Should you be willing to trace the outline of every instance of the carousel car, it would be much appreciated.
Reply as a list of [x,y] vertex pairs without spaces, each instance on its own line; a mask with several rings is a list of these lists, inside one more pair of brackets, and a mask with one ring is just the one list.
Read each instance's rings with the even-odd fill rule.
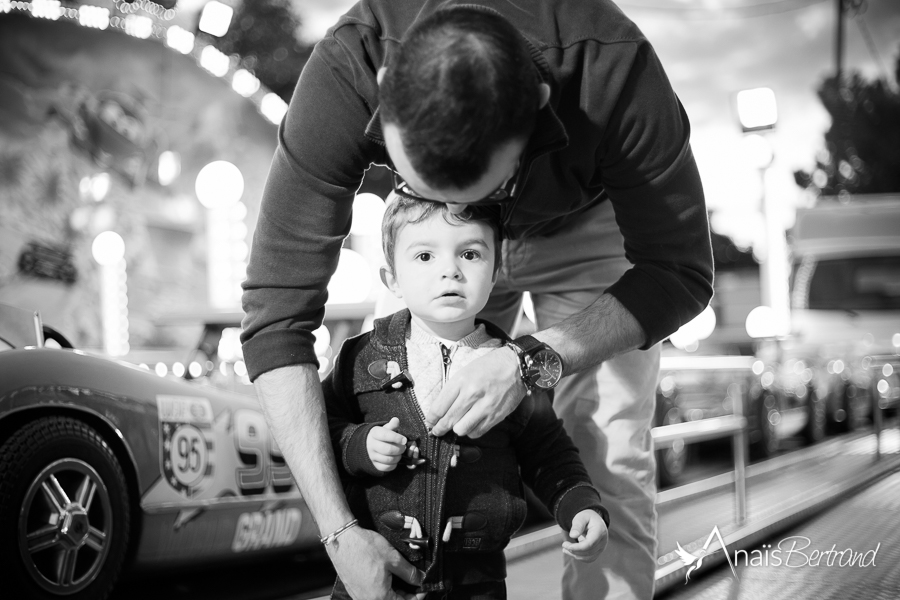
[[187,565],[230,558],[239,560],[268,553],[303,551],[317,544],[317,530],[254,398],[169,376],[161,377],[147,369],[74,349],[60,333],[42,324],[38,314],[0,304],[0,562],[3,566],[4,598],[104,599],[126,567]]

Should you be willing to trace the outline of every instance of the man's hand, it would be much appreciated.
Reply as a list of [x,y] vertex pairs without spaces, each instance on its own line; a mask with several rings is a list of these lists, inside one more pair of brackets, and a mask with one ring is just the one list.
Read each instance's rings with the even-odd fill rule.
[[433,424],[432,435],[442,436],[452,429],[456,434],[478,438],[515,410],[526,393],[525,386],[521,379],[517,354],[510,348],[505,346],[492,351],[479,360],[468,364],[448,380],[437,399],[433,402],[426,416],[426,423]]
[[394,416],[385,426],[374,426],[367,435],[366,444],[368,455],[374,466],[379,471],[385,473],[394,470],[406,451],[406,438],[397,432],[400,420]]
[[420,585],[425,575],[407,561],[381,536],[375,532],[358,527],[352,527],[344,532],[333,542],[326,547],[329,557],[334,565],[338,575],[349,593],[354,600],[411,600],[424,598],[425,594],[405,594],[391,590],[392,574],[413,585]]
[[592,562],[596,560],[606,547],[608,540],[608,529],[602,518],[596,511],[588,509],[578,513],[573,520],[571,530],[568,535],[575,542],[567,541],[562,544],[563,553],[583,562]]

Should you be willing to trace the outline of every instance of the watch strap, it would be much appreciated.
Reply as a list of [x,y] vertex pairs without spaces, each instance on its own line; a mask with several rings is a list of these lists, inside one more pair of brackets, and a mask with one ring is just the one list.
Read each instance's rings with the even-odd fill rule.
[[536,350],[546,346],[547,345],[530,335],[522,335],[511,342],[524,354],[531,355]]

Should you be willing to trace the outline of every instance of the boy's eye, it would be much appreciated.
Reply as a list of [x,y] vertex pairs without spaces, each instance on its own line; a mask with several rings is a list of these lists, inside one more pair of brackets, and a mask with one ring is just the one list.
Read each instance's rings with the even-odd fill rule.
[[415,260],[426,262],[430,261],[433,257],[433,255],[429,252],[423,252],[416,255]]
[[480,252],[473,250],[465,250],[461,255],[464,259],[469,260],[477,260],[480,256]]

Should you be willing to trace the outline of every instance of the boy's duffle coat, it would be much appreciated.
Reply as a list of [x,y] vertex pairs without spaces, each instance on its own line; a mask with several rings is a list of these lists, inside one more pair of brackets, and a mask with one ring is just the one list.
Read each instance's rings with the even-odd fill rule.
[[[323,386],[335,455],[349,505],[360,526],[377,531],[396,547],[405,558],[426,574],[421,591],[444,590],[456,585],[505,580],[506,570],[503,550],[526,517],[523,479],[567,532],[576,513],[587,508],[597,510],[608,524],[609,519],[568,435],[553,411],[547,393],[536,393],[526,396],[515,411],[481,438],[473,439],[451,433],[439,438],[430,435],[415,393],[414,379],[408,368],[406,341],[411,315],[405,310],[375,321],[373,330],[345,341]],[[391,473],[378,472],[369,458],[365,441],[372,427],[385,424],[394,416],[400,420],[399,432],[407,438],[407,447],[419,449],[417,458],[405,457]],[[487,333],[506,341],[508,336],[487,322]]]

